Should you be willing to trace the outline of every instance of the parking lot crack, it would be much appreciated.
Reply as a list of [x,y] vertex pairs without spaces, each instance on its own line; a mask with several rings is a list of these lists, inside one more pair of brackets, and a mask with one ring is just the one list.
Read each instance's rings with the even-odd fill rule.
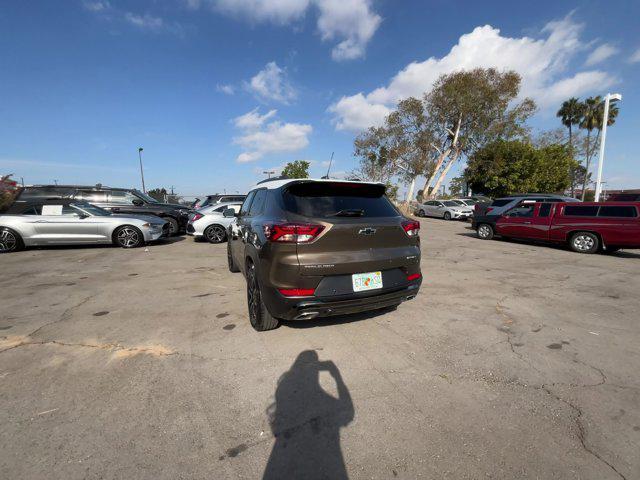
[[583,413],[582,409],[568,400],[553,392],[549,386],[542,384],[541,389],[554,398],[568,406],[575,412],[575,423],[578,431],[577,436],[583,449],[598,460],[606,465],[618,475],[622,480],[627,480],[626,476],[619,471],[614,465],[605,459],[591,447],[587,444],[586,439],[587,434],[586,433],[585,427],[582,421]]
[[62,313],[58,319],[44,324],[39,327],[35,330],[28,334],[27,336],[32,338],[38,333],[45,328],[58,323],[66,320],[70,318],[74,310],[82,306],[88,302],[92,299],[97,296],[97,292],[88,296],[78,303],[68,308]]

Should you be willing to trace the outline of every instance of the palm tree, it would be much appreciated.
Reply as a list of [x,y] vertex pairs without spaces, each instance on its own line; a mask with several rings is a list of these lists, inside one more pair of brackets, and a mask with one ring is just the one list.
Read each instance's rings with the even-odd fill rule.
[[584,111],[579,126],[583,129],[587,129],[586,158],[585,173],[583,179],[581,201],[585,200],[586,191],[588,180],[588,174],[590,167],[592,155],[595,148],[592,146],[591,137],[593,130],[601,128],[602,118],[602,114],[598,114],[601,108],[602,98],[599,96],[587,98],[584,103]]
[[[572,129],[573,125],[579,125],[582,119],[585,109],[585,105],[576,98],[573,97],[563,103],[561,107],[557,113],[557,117],[561,118],[561,123],[568,128],[569,134],[569,140],[568,140],[571,156],[574,157]],[[571,186],[571,196],[574,196],[574,189],[575,179],[572,179]]]
[[[584,103],[585,107],[582,120],[579,127],[587,130],[586,167],[583,183],[582,200],[584,201],[585,196],[590,164],[597,145],[599,144],[604,117],[604,102],[600,96],[587,98]],[[609,113],[607,121],[607,126],[613,125],[620,110],[615,103],[611,103],[609,109]],[[595,141],[591,145],[591,134],[594,129],[597,129],[597,135]]]

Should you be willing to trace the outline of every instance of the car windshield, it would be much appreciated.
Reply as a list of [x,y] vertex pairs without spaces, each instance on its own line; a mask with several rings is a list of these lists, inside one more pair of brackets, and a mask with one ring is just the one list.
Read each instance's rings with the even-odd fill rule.
[[382,185],[361,183],[306,182],[291,185],[285,192],[283,196],[285,208],[290,212],[310,217],[322,218],[337,217],[394,217],[400,215],[385,195],[385,187]]
[[88,203],[84,202],[77,202],[71,205],[75,208],[79,209],[91,216],[108,216],[112,214],[109,211]]
[[133,190],[133,193],[144,200],[148,203],[160,203],[159,201],[148,195],[144,193],[137,190]]
[[448,207],[453,207],[460,206],[460,204],[455,202],[456,201],[445,201],[441,203]]

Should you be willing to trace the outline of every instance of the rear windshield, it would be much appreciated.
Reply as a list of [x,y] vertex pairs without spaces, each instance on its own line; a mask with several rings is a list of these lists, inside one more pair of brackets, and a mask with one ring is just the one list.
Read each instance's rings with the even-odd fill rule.
[[513,201],[513,199],[495,199],[491,204],[492,207],[500,207],[504,206]]
[[386,188],[382,185],[361,184],[353,183],[302,183],[291,185],[283,194],[284,206],[287,211],[304,216],[320,218],[339,217],[392,217],[399,216],[398,212],[384,194]]

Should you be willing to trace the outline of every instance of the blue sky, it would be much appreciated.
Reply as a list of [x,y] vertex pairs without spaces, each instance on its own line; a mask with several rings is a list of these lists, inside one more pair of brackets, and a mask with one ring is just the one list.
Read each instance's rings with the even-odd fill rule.
[[292,159],[311,160],[313,174],[324,174],[331,152],[335,152],[334,173],[349,172],[357,165],[352,156],[353,139],[359,129],[380,121],[399,99],[423,92],[440,73],[483,65],[517,69],[523,77],[523,95],[532,96],[541,107],[531,125],[541,130],[560,126],[554,115],[562,99],[616,91],[623,94],[619,118],[608,134],[605,180],[608,188],[640,188],[640,165],[635,142],[640,124],[640,65],[639,2],[592,1],[570,2],[470,2],[369,0],[68,0],[59,2],[7,0],[0,7],[0,172],[24,177],[26,183],[101,183],[116,186],[139,186],[137,147],[143,146],[147,188],[172,185],[184,196],[247,189],[268,169],[277,169]]

